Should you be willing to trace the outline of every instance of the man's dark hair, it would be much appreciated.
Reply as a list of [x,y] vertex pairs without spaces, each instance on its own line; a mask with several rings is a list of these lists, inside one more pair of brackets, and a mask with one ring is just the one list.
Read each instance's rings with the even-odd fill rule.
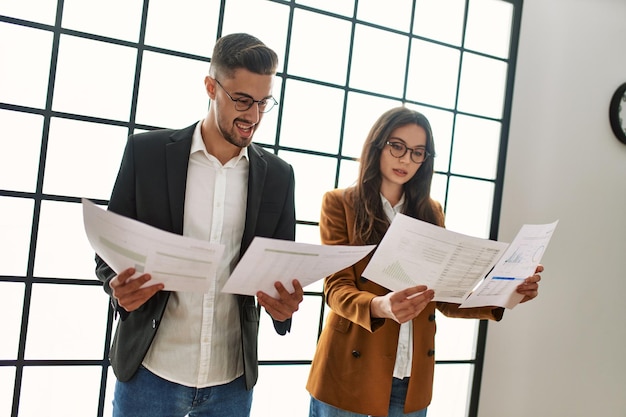
[[264,75],[272,75],[276,73],[278,64],[278,58],[276,53],[257,38],[251,35],[243,33],[234,33],[222,37],[216,42],[211,59],[210,75],[214,77],[220,76],[231,77],[234,71],[238,69],[243,68],[254,73]]

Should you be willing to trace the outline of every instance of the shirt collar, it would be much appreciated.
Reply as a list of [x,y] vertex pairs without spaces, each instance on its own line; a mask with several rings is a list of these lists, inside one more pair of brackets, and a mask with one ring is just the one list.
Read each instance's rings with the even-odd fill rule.
[[384,211],[390,221],[394,218],[396,213],[401,213],[405,202],[405,197],[404,192],[399,201],[396,205],[392,207],[390,202],[386,199],[382,193],[380,194],[383,206]]

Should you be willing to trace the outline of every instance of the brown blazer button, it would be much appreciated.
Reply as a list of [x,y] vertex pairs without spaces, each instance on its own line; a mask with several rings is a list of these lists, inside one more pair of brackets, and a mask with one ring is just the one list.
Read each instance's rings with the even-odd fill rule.
[[433,349],[429,349],[427,353],[428,356],[431,357],[429,356],[434,356],[435,352],[435,350]]
[[352,351],[352,356],[356,358],[360,358],[361,354],[359,351],[355,350]]
[[435,314],[431,314],[428,316],[428,320],[432,322],[433,321],[435,321]]

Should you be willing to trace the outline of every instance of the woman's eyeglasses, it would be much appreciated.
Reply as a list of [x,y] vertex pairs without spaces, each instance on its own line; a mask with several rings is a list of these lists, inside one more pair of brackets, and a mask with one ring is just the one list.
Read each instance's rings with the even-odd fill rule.
[[421,148],[415,149],[408,148],[405,144],[401,142],[391,141],[386,141],[385,144],[389,146],[390,152],[392,156],[398,158],[402,158],[410,150],[410,157],[411,161],[417,164],[423,163],[430,155],[426,150]]

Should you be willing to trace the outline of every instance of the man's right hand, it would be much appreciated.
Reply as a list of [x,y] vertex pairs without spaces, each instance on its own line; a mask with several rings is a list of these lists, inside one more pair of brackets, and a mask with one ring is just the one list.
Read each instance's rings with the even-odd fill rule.
[[132,279],[130,278],[136,273],[135,268],[132,267],[125,270],[115,277],[109,283],[112,295],[116,300],[118,305],[128,312],[132,312],[140,307],[149,299],[165,287],[161,283],[140,288],[152,278],[149,274],[144,274]]

